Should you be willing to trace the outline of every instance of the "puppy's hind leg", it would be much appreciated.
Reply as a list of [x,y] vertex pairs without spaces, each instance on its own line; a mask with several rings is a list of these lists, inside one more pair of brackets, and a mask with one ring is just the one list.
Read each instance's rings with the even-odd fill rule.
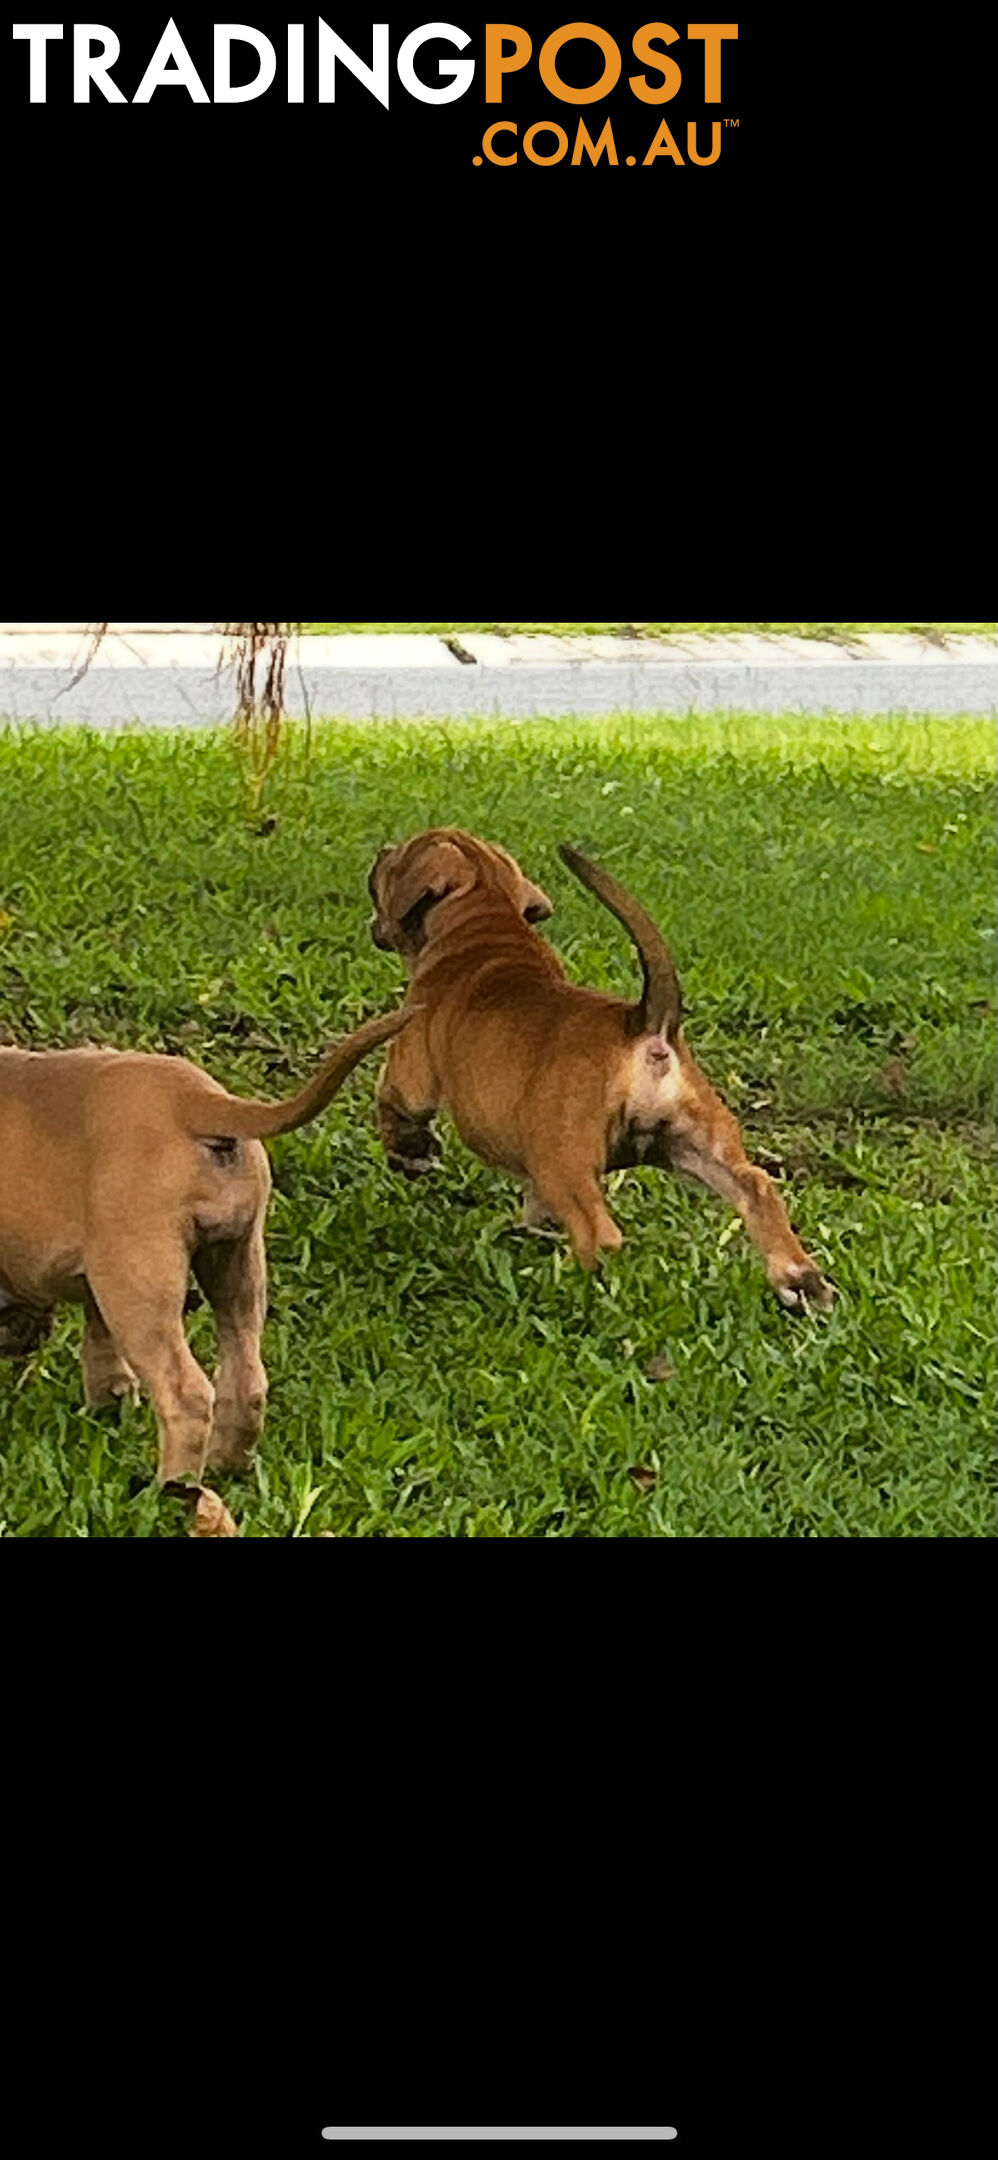
[[216,1376],[214,1414],[207,1461],[210,1466],[235,1469],[248,1467],[263,1430],[268,1383],[259,1348],[266,1312],[266,1262],[262,1226],[258,1223],[247,1238],[204,1247],[194,1256],[194,1272],[213,1309],[218,1332],[219,1364]]
[[418,1018],[391,1045],[377,1088],[377,1112],[379,1131],[391,1169],[413,1180],[432,1171],[443,1150],[432,1125],[438,1106],[438,1089],[426,1045],[425,1032]]
[[135,1374],[122,1356],[106,1326],[89,1288],[85,1298],[85,1324],[81,1352],[85,1402],[88,1408],[96,1409],[119,1404],[126,1400],[134,1402],[138,1399],[138,1385]]
[[189,1349],[183,1330],[183,1309],[189,1269],[188,1254],[180,1237],[161,1233],[153,1240],[94,1238],[94,1254],[87,1256],[86,1275],[106,1326],[125,1359],[151,1397],[159,1428],[160,1446],[158,1480],[161,1486],[175,1482],[200,1484],[211,1433],[214,1390]]
[[623,1243],[622,1233],[607,1210],[596,1173],[580,1173],[566,1165],[546,1164],[542,1171],[533,1171],[528,1201],[534,1213],[549,1219],[553,1217],[566,1228],[579,1264],[589,1272],[597,1267],[600,1251],[618,1251]]
[[786,1309],[831,1309],[836,1292],[811,1259],[794,1232],[780,1194],[767,1173],[747,1159],[738,1122],[695,1067],[689,1067],[680,1123],[667,1136],[670,1166],[687,1177],[698,1179],[723,1197],[737,1211],[763,1259],[770,1284]]

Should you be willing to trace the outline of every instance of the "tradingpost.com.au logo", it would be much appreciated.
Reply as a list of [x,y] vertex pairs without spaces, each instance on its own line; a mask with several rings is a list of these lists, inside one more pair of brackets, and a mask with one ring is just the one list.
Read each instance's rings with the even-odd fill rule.
[[[721,112],[725,46],[738,39],[737,23],[688,23],[684,33],[661,20],[636,27],[628,53],[603,27],[591,22],[564,22],[537,42],[527,29],[514,23],[486,23],[477,53],[470,32],[448,22],[428,22],[405,35],[394,51],[390,24],[372,23],[369,51],[348,42],[321,17],[316,24],[288,23],[284,51],[251,24],[214,23],[210,87],[171,16],[146,63],[137,87],[129,93],[115,76],[123,48],[116,30],[104,24],[14,23],[13,39],[26,47],[22,80],[26,103],[39,104],[58,97],[76,104],[166,103],[169,91],[197,104],[233,105],[282,96],[289,105],[336,104],[337,70],[347,71],[381,107],[389,111],[396,80],[405,96],[426,107],[449,105],[466,96],[476,79],[484,86],[484,105],[501,109],[516,78],[525,75],[564,110],[561,118],[549,113],[524,127],[508,113],[489,121],[471,159],[475,166],[511,167],[523,161],[539,168],[568,164],[711,166],[719,161],[726,132],[739,126],[738,116]],[[572,120],[571,108],[593,107],[626,90],[635,104],[628,109],[648,121],[637,152],[620,153],[611,117]],[[683,122],[656,115],[684,89],[707,110]],[[71,56],[71,67],[49,68],[50,48],[56,44]]]

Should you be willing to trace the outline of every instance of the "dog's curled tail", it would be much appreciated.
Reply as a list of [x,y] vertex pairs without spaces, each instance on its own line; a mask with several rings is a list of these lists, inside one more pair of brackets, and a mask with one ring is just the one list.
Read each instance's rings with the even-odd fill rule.
[[562,859],[575,876],[592,891],[627,930],[640,955],[644,976],[643,998],[635,1011],[635,1025],[638,1031],[663,1035],[668,1042],[674,1043],[682,1025],[682,994],[674,960],[653,919],[612,876],[590,861],[573,846],[563,845],[558,849]]
[[337,1044],[313,1078],[296,1097],[274,1104],[231,1097],[212,1111],[211,1137],[264,1138],[292,1132],[311,1122],[326,1108],[359,1062],[373,1050],[398,1035],[413,1016],[414,1008],[405,1008],[365,1022],[355,1032]]

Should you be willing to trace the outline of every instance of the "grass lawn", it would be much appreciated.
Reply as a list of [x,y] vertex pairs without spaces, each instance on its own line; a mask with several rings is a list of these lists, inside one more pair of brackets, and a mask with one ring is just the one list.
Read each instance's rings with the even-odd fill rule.
[[[506,843],[557,900],[550,934],[577,979],[633,993],[636,971],[625,936],[559,865],[556,842],[575,838],[627,881],[663,922],[684,973],[693,1048],[745,1123],[751,1151],[782,1180],[797,1229],[843,1293],[829,1319],[796,1319],[780,1310],[736,1219],[705,1191],[647,1170],[615,1178],[611,1204],[628,1242],[599,1279],[585,1280],[559,1245],[515,1229],[516,1191],[446,1134],[444,1166],[430,1191],[393,1180],[372,1129],[373,1061],[315,1128],[274,1145],[276,1188],[270,1222],[269,1423],[256,1473],[221,1485],[246,1535],[483,1536],[979,1536],[992,1534],[995,1349],[995,733],[988,721],[703,719],[375,726],[330,723],[288,736],[261,810],[251,813],[234,743],[224,734],[0,733],[0,1029],[5,1040],[47,1047],[85,1039],[189,1053],[239,1091],[291,1092],[331,1037],[398,998],[399,965],[369,942],[366,872],[379,844],[434,822],[458,821]],[[111,1421],[84,1411],[76,1356],[81,1316],[69,1310],[28,1366],[0,1365],[0,1516],[6,1536],[185,1536],[186,1516],[150,1486],[156,1439],[148,1406]],[[195,1350],[211,1363],[211,1318],[203,1308],[189,1322]]]
[[636,634],[656,640],[684,632],[707,633],[755,632],[764,633],[784,633],[843,642],[862,632],[917,632],[936,642],[949,633],[995,635],[996,623],[935,623],[931,624],[883,623],[822,624],[816,623],[654,623],[627,624],[605,623],[379,623],[306,624],[301,627],[307,631],[333,634],[348,632],[424,632],[445,635],[464,631],[491,632],[507,635],[518,633],[545,633],[559,635],[614,633]]

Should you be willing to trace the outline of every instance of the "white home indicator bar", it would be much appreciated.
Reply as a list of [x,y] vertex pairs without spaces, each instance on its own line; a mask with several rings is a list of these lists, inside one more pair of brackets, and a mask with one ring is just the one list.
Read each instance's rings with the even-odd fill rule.
[[673,2140],[679,2135],[674,2127],[642,2128],[431,2128],[343,2128],[327,2127],[322,2130],[323,2139],[334,2141],[407,2141],[458,2140],[501,2141],[542,2140],[547,2141],[580,2140],[607,2142]]

